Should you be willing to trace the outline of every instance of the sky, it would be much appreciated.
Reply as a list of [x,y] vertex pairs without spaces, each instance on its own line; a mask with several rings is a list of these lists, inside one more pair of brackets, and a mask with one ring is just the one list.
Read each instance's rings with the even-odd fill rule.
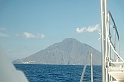
[[[4,49],[11,61],[15,60],[16,59],[20,59],[26,57],[46,48],[55,43],[61,42],[63,39],[68,38],[74,38],[78,40],[83,43],[85,43],[100,51],[101,51],[101,45],[100,34],[101,26],[100,5],[100,0],[0,0],[0,46]],[[120,36],[120,41],[121,47],[120,52],[122,57],[124,58],[124,42],[124,36],[123,38],[124,32],[123,33],[124,27],[124,1],[122,0],[109,0],[108,3],[108,7],[112,14],[119,32]]]

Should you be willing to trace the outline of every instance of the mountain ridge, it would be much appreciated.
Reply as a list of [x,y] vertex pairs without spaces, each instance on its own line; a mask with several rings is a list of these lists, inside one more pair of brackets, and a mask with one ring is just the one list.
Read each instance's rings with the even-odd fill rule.
[[45,49],[35,53],[36,54],[33,54],[25,58],[21,59],[19,59],[12,62],[15,64],[54,64],[69,65],[67,64],[72,65],[84,65],[86,62],[86,58],[89,52],[89,51],[93,53],[93,61],[95,65],[101,65],[101,53],[97,50],[90,46],[86,44],[82,43],[79,41],[75,39],[71,38],[67,38],[62,41],[63,42],[56,43],[50,46]]

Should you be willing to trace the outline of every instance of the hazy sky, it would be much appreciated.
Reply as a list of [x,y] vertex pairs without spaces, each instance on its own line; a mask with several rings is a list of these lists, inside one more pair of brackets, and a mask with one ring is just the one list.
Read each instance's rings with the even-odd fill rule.
[[[98,40],[101,36],[97,33],[100,32],[101,27],[100,8],[100,0],[0,0],[0,44],[6,52],[9,57],[11,60],[23,58],[33,54],[43,49],[44,49],[53,44],[61,41],[66,38],[74,38],[78,40],[83,43],[85,43],[91,46],[100,51],[101,51],[101,42],[102,41]],[[124,0],[109,0],[108,4],[109,9],[111,12],[115,20],[116,24],[117,25],[121,40],[121,55],[124,59],[123,53],[124,55],[124,36],[123,38],[124,32],[123,33],[124,27]]]

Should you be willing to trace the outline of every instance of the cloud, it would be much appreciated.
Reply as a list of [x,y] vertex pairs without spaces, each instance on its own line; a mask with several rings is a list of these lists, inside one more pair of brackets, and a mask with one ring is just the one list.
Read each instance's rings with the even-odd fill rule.
[[98,24],[94,26],[85,27],[81,28],[77,28],[76,31],[77,33],[90,32],[98,31],[99,33],[100,29],[100,25]]
[[28,32],[24,32],[22,35],[16,34],[15,35],[16,37],[20,37],[29,38],[43,38],[41,39],[45,38],[45,35],[43,34],[39,34],[39,33],[36,35],[32,34]]
[[32,34],[27,32],[24,32],[23,35],[23,37],[28,38],[35,38],[35,35]]
[[77,28],[76,31],[78,33],[82,33],[87,30],[86,29],[86,28]]
[[1,27],[3,28],[0,28],[1,31],[4,31],[8,29]]
[[19,34],[15,34],[16,37],[20,37],[20,35]]
[[10,37],[10,36],[6,34],[0,33],[0,37]]
[[38,33],[37,38],[45,38],[45,35],[43,34],[39,34]]

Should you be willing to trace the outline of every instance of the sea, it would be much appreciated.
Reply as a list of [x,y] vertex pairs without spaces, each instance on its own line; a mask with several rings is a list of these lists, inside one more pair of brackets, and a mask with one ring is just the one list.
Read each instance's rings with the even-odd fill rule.
[[[23,71],[27,78],[29,82],[80,82],[81,75],[83,71],[83,67],[85,66],[81,65],[54,65],[38,64],[16,64],[13,66],[15,66],[17,70],[19,70]],[[95,65],[94,67],[93,65],[93,81],[96,82],[102,82],[102,66]],[[87,66],[84,74],[83,81],[84,82],[91,82],[91,78],[90,76],[91,72],[90,70],[90,66]]]

